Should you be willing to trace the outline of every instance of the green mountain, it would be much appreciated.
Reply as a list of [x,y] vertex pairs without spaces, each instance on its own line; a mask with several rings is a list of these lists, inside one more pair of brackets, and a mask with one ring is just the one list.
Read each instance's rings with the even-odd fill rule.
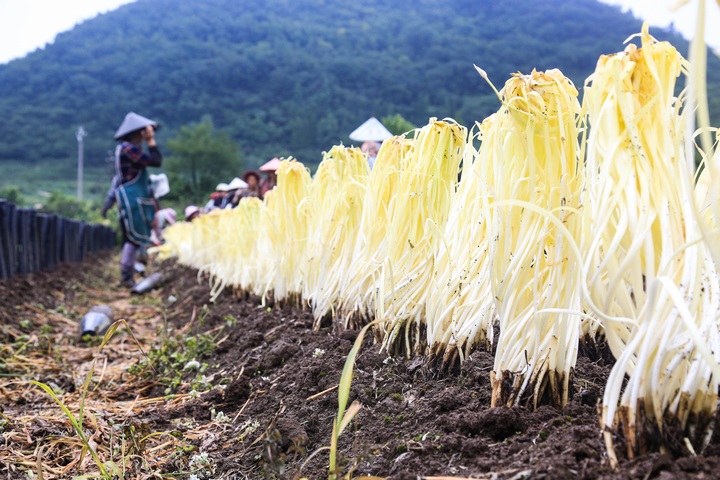
[[[113,144],[112,135],[126,112],[132,110],[162,122],[160,145],[183,126],[210,115],[215,125],[238,142],[247,164],[256,165],[273,156],[290,154],[309,164],[318,163],[322,151],[339,142],[350,143],[347,134],[370,116],[381,117],[398,113],[415,124],[424,124],[429,117],[452,117],[466,125],[482,119],[499,107],[496,96],[473,68],[473,63],[484,68],[499,89],[511,72],[558,67],[580,87],[594,68],[598,55],[622,50],[625,38],[640,31],[640,21],[614,7],[591,0],[365,0],[354,2],[335,0],[141,0],[85,22],[58,36],[51,46],[0,66],[0,163],[46,164],[62,162],[71,173],[76,151],[75,129],[82,124],[88,132],[84,154],[89,165],[102,165]],[[715,92],[720,91],[720,65],[716,58],[708,69]],[[669,38],[685,53],[688,44],[666,31],[650,30],[658,38]],[[714,118],[720,119],[720,94],[712,94]],[[13,181],[4,174],[0,187]]]

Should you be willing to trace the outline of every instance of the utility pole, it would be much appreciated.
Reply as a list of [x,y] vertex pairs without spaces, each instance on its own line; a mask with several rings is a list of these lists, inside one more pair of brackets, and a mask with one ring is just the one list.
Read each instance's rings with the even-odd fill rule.
[[77,199],[82,201],[83,193],[83,139],[87,134],[83,126],[79,126],[76,132],[76,137],[78,144],[78,168],[77,191]]

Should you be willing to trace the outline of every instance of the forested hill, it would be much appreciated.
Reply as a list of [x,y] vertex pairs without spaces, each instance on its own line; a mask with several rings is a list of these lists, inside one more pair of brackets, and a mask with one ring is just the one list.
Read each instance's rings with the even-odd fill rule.
[[[251,165],[278,154],[291,154],[308,163],[318,162],[322,151],[340,141],[348,142],[347,134],[369,116],[383,117],[397,112],[413,123],[422,124],[430,117],[452,117],[469,126],[498,108],[497,98],[472,67],[474,63],[484,68],[499,89],[511,72],[558,67],[580,87],[593,69],[600,54],[622,50],[624,39],[640,30],[641,22],[613,7],[590,0],[365,0],[353,2],[337,0],[141,0],[99,16],[59,35],[52,45],[0,67],[0,160],[40,161],[72,158],[76,151],[74,131],[81,124],[90,133],[85,140],[87,162],[101,163],[113,144],[112,135],[126,112],[132,110],[163,122],[161,141],[185,125],[210,114],[215,124],[240,143],[243,155]],[[660,38],[668,37],[660,31],[650,31]]]

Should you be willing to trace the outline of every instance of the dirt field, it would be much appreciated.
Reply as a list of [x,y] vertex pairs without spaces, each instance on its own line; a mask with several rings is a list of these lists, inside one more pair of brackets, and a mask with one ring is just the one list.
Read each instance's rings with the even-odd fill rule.
[[[328,447],[333,420],[337,413],[337,386],[346,356],[358,332],[335,334],[328,328],[313,333],[310,313],[291,306],[262,307],[259,300],[225,291],[211,304],[207,280],[198,281],[197,273],[170,263],[159,266],[169,279],[162,288],[138,299],[116,287],[116,258],[98,258],[0,284],[0,433],[0,479],[41,478],[68,478],[99,473],[97,464],[53,398],[29,381],[36,380],[51,386],[74,416],[80,415],[82,391],[87,390],[81,429],[109,473],[119,478],[168,478],[197,479],[328,478]],[[676,458],[652,453],[623,463],[618,471],[611,470],[600,438],[597,407],[610,366],[581,355],[574,378],[574,397],[564,411],[544,406],[534,412],[524,409],[489,409],[492,354],[478,350],[458,371],[440,373],[422,358],[386,358],[368,335],[357,359],[350,401],[358,400],[363,407],[340,439],[340,465],[351,478],[370,476],[406,480],[419,478],[512,479],[530,478],[577,479],[720,478],[720,440],[716,434],[703,456]],[[112,306],[117,319],[126,318],[139,346],[123,325],[100,352],[98,339],[83,342],[76,337],[79,320],[90,306],[102,303]],[[83,384],[95,365],[86,390]]]

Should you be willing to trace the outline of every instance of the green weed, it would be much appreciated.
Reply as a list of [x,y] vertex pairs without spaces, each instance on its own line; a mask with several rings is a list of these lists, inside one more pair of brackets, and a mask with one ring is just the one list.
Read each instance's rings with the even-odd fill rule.
[[350,389],[354,371],[355,359],[364,339],[367,330],[379,322],[378,319],[364,326],[358,335],[351,350],[346,359],[339,384],[338,393],[338,413],[333,424],[330,449],[329,474],[328,476],[329,480],[337,480],[337,454],[338,438],[349,424],[361,408],[361,404],[356,400],[346,409],[350,393]]
[[[109,480],[116,476],[124,475],[113,461],[109,461],[103,462],[99,457],[95,449],[86,436],[83,427],[83,422],[85,414],[85,402],[91,381],[94,375],[95,359],[93,359],[91,366],[82,386],[78,415],[76,417],[60,398],[54,389],[50,386],[44,383],[33,380],[30,383],[40,388],[56,402],[70,422],[74,430],[82,442],[83,448],[83,452],[89,452],[100,471],[101,478]],[[142,353],[142,348],[134,335],[125,320],[119,320],[111,325],[99,345],[98,354],[101,352],[103,347],[108,343],[121,324],[127,329],[135,342]],[[42,477],[42,471],[40,468],[37,473]],[[75,478],[91,478],[89,475]]]
[[191,381],[191,389],[198,391],[206,391],[212,387],[203,374],[208,367],[207,363],[202,363],[198,360],[208,357],[213,352],[217,335],[203,334],[177,334],[162,338],[160,343],[153,346],[146,356],[128,370],[129,374],[141,376],[143,378],[157,378],[161,385],[165,386],[165,395],[176,393],[180,386],[186,373],[190,371],[197,371],[196,375]]
[[230,314],[229,314],[225,316],[224,315],[223,320],[229,328],[230,328],[234,327],[237,323],[237,318]]

